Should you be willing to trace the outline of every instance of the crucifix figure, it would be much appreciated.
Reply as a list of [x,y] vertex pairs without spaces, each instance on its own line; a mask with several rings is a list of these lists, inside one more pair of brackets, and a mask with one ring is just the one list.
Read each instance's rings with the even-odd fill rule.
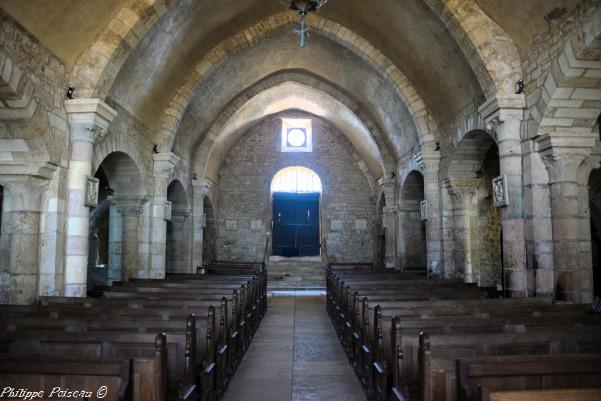
[[291,33],[295,33],[299,36],[300,46],[302,48],[304,48],[305,44],[305,40],[308,35],[309,29],[305,24],[305,17],[306,13],[302,12],[300,13],[301,17],[301,23],[300,28],[293,28]]

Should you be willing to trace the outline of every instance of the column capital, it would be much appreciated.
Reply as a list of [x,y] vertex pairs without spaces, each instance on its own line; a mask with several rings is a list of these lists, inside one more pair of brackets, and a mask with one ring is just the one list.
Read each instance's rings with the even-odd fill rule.
[[486,124],[488,124],[494,121],[499,122],[504,122],[509,119],[517,119],[521,120],[523,117],[523,112],[526,107],[525,95],[521,94],[515,94],[502,97],[494,97],[488,100],[478,107],[478,111]]
[[118,212],[125,216],[138,216],[142,214],[144,205],[148,202],[148,198],[145,197],[141,198],[116,198],[110,199],[116,206]]
[[174,153],[170,152],[165,152],[163,153],[153,154],[154,170],[155,176],[163,178],[169,178],[176,168],[181,158]]
[[495,97],[487,101],[478,108],[480,114],[485,123],[486,128],[493,136],[498,146],[501,142],[510,141],[521,142],[521,125],[524,118],[524,112],[526,104],[524,94],[506,96],[501,98]]
[[414,156],[414,160],[420,171],[424,176],[434,176],[438,177],[441,156],[439,151],[421,151]]
[[194,197],[199,197],[204,198],[209,192],[211,187],[213,186],[213,182],[209,180],[193,180],[192,183],[193,189],[193,193]]
[[42,194],[47,190],[49,183],[48,179],[26,175],[19,176],[15,175],[9,177],[4,183],[12,199],[12,211],[32,211],[37,212],[41,211],[41,206]]
[[108,126],[116,116],[117,112],[107,104],[99,99],[69,99],[64,101],[64,106],[67,114],[70,127],[70,141],[81,141],[94,142],[106,134],[108,130]]
[[577,181],[578,171],[581,165],[588,159],[588,155],[580,153],[551,153],[543,156],[543,161],[547,167],[549,174],[550,183],[564,182],[569,181]]

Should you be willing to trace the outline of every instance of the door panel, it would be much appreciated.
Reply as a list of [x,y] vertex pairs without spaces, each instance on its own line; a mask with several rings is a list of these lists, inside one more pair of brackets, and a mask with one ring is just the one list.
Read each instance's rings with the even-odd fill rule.
[[298,194],[286,193],[275,193],[273,197],[273,242],[272,248],[273,255],[286,256],[318,256],[320,252],[319,223],[319,193]]

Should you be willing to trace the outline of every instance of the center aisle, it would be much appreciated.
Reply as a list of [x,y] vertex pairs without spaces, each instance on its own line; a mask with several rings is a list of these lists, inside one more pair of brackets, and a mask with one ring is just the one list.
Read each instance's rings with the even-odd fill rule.
[[325,309],[325,296],[296,296],[278,296],[270,298],[268,310],[246,355],[223,399],[227,401],[365,401],[365,396],[360,384],[347,360]]

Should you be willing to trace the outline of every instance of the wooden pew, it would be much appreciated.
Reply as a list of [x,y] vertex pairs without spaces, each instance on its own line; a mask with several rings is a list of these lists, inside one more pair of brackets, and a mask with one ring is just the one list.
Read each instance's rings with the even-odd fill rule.
[[[490,299],[497,296],[496,290],[478,288],[458,282],[434,282],[394,273],[359,273],[329,270],[327,274],[327,309],[345,349],[364,385],[368,398],[382,401],[390,399],[404,400],[406,396],[419,397],[425,400],[456,400],[456,358],[472,359],[481,356],[510,354],[551,354],[559,352],[598,352],[601,348],[601,335],[588,333],[598,331],[601,320],[592,318],[590,307],[579,305],[553,305],[550,299],[519,299],[512,300]],[[419,347],[421,330],[429,331],[435,343],[441,338],[456,338],[456,343],[449,343],[445,347],[435,346],[435,357],[429,359],[424,346]],[[421,379],[422,394],[413,392],[417,378]],[[480,339],[490,339],[491,345],[479,343]]]
[[[153,354],[147,357],[91,359],[87,358],[83,359],[77,355],[78,349],[76,345],[70,348],[71,353],[56,355],[56,358],[48,358],[38,355],[35,360],[29,356],[16,353],[0,358],[0,380],[4,385],[18,388],[22,387],[26,388],[43,390],[47,396],[51,388],[56,386],[97,391],[101,386],[106,385],[109,392],[106,399],[144,401],[165,401],[166,393],[167,365],[166,361],[167,357],[166,340],[163,334],[156,335]],[[68,355],[73,355],[81,359],[64,359]]]
[[601,354],[563,354],[559,355],[541,355],[488,357],[457,360],[458,399],[462,401],[490,401],[490,393],[498,390],[511,391],[571,388],[586,388],[597,387],[601,391]]
[[457,359],[467,359],[484,356],[519,355],[536,355],[570,353],[586,353],[601,352],[601,332],[570,333],[562,330],[558,332],[539,333],[526,335],[522,334],[496,334],[483,336],[479,334],[453,335],[430,335],[423,333],[420,337],[419,365],[420,371],[420,391],[423,401],[455,401],[457,396],[456,367]]
[[490,401],[601,401],[601,389],[579,389],[538,390],[520,391],[500,391],[491,393]]

